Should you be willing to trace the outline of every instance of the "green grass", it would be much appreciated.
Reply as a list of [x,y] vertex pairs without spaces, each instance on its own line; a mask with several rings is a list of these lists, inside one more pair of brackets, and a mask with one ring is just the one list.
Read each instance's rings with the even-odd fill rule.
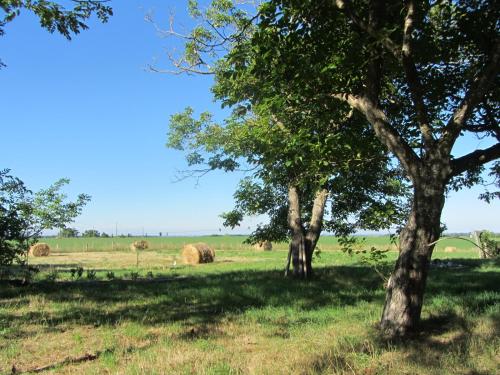
[[[204,242],[220,250],[252,250],[251,246],[243,243],[246,238],[245,236],[215,235],[210,236],[182,237],[125,237],[103,238],[47,238],[41,239],[41,242],[45,242],[49,244],[54,251],[61,252],[70,252],[128,250],[131,243],[138,240],[146,240],[150,243],[150,248],[156,250],[177,250],[187,243],[200,242]],[[459,250],[467,250],[476,251],[474,245],[466,241],[454,238],[447,238],[445,237],[436,244],[436,250],[440,251],[447,247],[455,247]],[[373,246],[382,247],[390,246],[389,236],[365,236],[366,240],[365,245],[367,247]],[[321,236],[318,247],[325,250],[338,250],[340,247],[336,237],[330,236]],[[289,247],[287,243],[274,243],[272,248],[280,250],[285,250]]]
[[[129,251],[57,252],[46,258],[32,258],[30,262],[39,264],[42,270],[29,286],[20,287],[7,283],[0,284],[0,373],[8,373],[13,365],[22,370],[52,364],[60,364],[46,373],[71,374],[399,374],[492,374],[500,371],[500,262],[475,259],[477,252],[464,246],[449,254],[437,249],[435,257],[452,258],[463,267],[451,269],[431,268],[423,314],[423,331],[408,342],[387,342],[377,334],[376,326],[384,301],[383,282],[373,270],[359,263],[359,259],[327,248],[336,246],[332,238],[325,238],[324,251],[315,262],[316,278],[306,282],[282,278],[287,249],[268,252],[259,252],[239,247],[234,238],[213,237],[208,239],[227,245],[227,249],[217,250],[216,263],[196,266],[174,265],[183,242],[193,239],[173,239],[177,248],[153,249],[141,253],[140,269],[135,269],[135,255]],[[96,279],[71,279],[70,269],[79,266],[96,271]],[[62,362],[65,358],[82,356],[87,353],[99,354],[96,360],[77,363]],[[392,250],[382,271],[388,273],[397,254]],[[112,270],[117,278],[109,281],[105,274]],[[132,280],[131,272],[139,273],[138,280]],[[55,270],[57,275],[54,281],[49,277]],[[153,279],[147,277],[148,271],[153,273]]]

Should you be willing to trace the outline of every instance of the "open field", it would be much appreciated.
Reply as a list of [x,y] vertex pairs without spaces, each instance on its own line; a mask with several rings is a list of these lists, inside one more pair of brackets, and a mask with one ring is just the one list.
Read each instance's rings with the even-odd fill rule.
[[[249,245],[243,243],[246,238],[245,236],[215,235],[211,236],[187,237],[125,237],[103,238],[49,238],[41,239],[41,242],[45,242],[49,244],[53,250],[65,252],[105,251],[124,250],[128,250],[131,243],[137,240],[147,240],[150,244],[151,249],[162,250],[177,250],[187,243],[198,242],[204,242],[218,249],[225,250],[249,250],[253,248]],[[454,238],[445,238],[436,244],[435,251],[440,251],[449,246],[455,247],[460,250],[467,250],[476,251],[477,249],[469,242]],[[330,236],[321,236],[318,246],[322,250],[338,250],[340,247],[336,237]],[[386,247],[390,245],[389,236],[366,236],[366,247],[374,246],[381,247]],[[284,250],[288,249],[288,243],[273,243],[273,249]]]
[[[323,238],[321,258],[315,260],[316,279],[306,282],[282,278],[286,254],[286,244],[272,252],[258,252],[239,244],[243,237],[209,237],[204,238],[168,238],[170,248],[154,247],[158,240],[150,238],[152,249],[140,253],[138,269],[135,254],[129,250],[76,251],[62,246],[48,258],[30,258],[30,262],[42,268],[31,285],[22,287],[6,283],[0,284],[0,373],[10,373],[13,364],[20,371],[51,365],[44,373],[65,374],[419,374],[492,374],[500,372],[500,265],[498,261],[476,259],[478,253],[466,242],[454,244],[441,242],[433,258],[454,258],[453,268],[431,268],[423,314],[424,333],[418,334],[408,343],[388,342],[377,335],[376,326],[384,301],[383,282],[374,270],[360,263],[360,259],[334,250],[336,244],[331,236]],[[215,264],[187,266],[178,263],[181,244],[192,240],[219,244]],[[380,270],[387,275],[397,254],[394,250]],[[70,270],[81,266],[84,271],[80,278],[71,276]],[[457,246],[457,252],[444,253],[444,246]],[[376,240],[383,244],[383,237]]]

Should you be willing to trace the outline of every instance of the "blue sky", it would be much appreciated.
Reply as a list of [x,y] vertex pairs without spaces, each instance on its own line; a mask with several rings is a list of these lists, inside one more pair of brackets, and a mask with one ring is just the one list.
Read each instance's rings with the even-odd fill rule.
[[[222,227],[218,214],[232,207],[232,195],[240,175],[215,172],[204,177],[197,186],[194,179],[173,183],[177,171],[186,168],[182,154],[164,147],[169,117],[189,105],[200,111],[211,110],[221,117],[222,113],[217,103],[213,103],[210,91],[211,77],[165,75],[148,72],[145,67],[152,62],[165,63],[164,48],[172,48],[173,44],[157,35],[152,25],[144,21],[144,15],[153,9],[157,21],[166,23],[171,10],[175,11],[177,24],[188,28],[191,23],[186,15],[185,1],[128,0],[112,2],[115,14],[106,25],[91,21],[91,27],[69,42],[61,36],[41,29],[35,17],[25,13],[6,26],[6,34],[0,38],[0,57],[8,66],[0,71],[0,129],[1,133],[0,168],[8,168],[34,190],[47,186],[60,177],[69,177],[72,184],[66,189],[71,197],[82,191],[92,196],[92,201],[73,225],[82,230],[92,228],[113,233],[117,224],[119,233],[163,233],[180,234],[215,233]],[[446,204],[442,219],[451,231],[467,231],[480,228],[500,231],[499,202],[488,205],[477,200],[481,187],[452,194]],[[249,218],[238,232],[246,232],[263,218]],[[464,146],[476,145],[479,141],[471,139],[463,142]]]

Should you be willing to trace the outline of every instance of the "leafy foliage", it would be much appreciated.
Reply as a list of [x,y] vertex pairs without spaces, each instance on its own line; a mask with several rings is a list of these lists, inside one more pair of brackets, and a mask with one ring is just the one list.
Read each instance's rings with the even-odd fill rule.
[[90,199],[89,195],[83,194],[78,195],[75,201],[67,201],[67,196],[60,191],[70,180],[61,178],[48,188],[32,194],[21,180],[9,174],[9,170],[0,170],[0,265],[9,265],[16,261],[21,262],[21,257],[27,254],[28,247],[38,240],[44,230],[57,228],[62,229],[79,215],[83,207]]
[[[71,40],[73,34],[78,34],[80,31],[88,29],[88,25],[84,22],[96,13],[98,19],[104,23],[108,21],[109,17],[113,15],[112,8],[106,4],[108,0],[73,0],[74,7],[69,9],[57,2],[44,0],[0,0],[0,15],[0,37],[5,33],[5,26],[12,21],[24,11],[29,11],[33,13],[38,17],[41,26],[51,33],[57,32],[64,36],[66,39]],[[5,66],[0,59],[0,68]]]
[[493,233],[489,231],[482,231],[479,236],[480,242],[484,252],[486,253],[488,257],[492,258],[500,256],[500,241],[496,240]]
[[[252,48],[253,22],[261,10],[255,15],[243,11],[234,16],[234,8],[218,8],[215,1],[204,13],[193,3],[195,17],[205,22],[206,31],[198,34],[214,36],[214,17],[222,17],[225,37],[221,40],[228,52],[211,65],[216,78],[213,90],[215,97],[232,109],[232,115],[222,123],[215,122],[209,112],[201,113],[197,119],[191,107],[171,117],[167,147],[185,151],[187,164],[191,169],[184,176],[200,177],[214,169],[251,172],[250,176],[242,179],[234,196],[236,203],[235,209],[222,215],[227,226],[236,227],[246,215],[268,214],[270,224],[259,226],[248,241],[255,242],[262,240],[284,241],[288,236],[287,219],[288,206],[287,195],[288,186],[293,185],[300,190],[306,228],[316,191],[326,187],[331,195],[332,207],[330,211],[332,219],[327,226],[330,231],[346,234],[360,228],[373,229],[390,226],[401,218],[404,211],[405,185],[398,170],[391,165],[386,153],[374,139],[373,134],[362,117],[330,101],[317,106],[312,100],[302,106],[293,86],[282,86],[277,91],[253,69],[259,59],[260,50]],[[187,42],[197,43],[199,56],[197,68],[204,67],[208,57],[214,58],[212,39],[198,36],[193,30]],[[316,90],[312,99],[319,94]],[[189,54],[188,44],[185,53]]]
[[4,13],[3,19],[0,19],[0,35],[4,34],[4,28],[7,23],[13,21],[24,10],[31,11],[39,18],[41,26],[52,33],[56,31],[71,41],[72,34],[77,34],[82,30],[89,29],[85,21],[90,18],[95,13],[100,21],[106,22],[113,13],[112,8],[105,4],[109,1],[83,0],[73,1],[74,7],[68,10],[62,5],[54,1],[40,0],[0,0],[0,8]]
[[[443,160],[450,153],[452,167],[450,189],[457,189],[484,182],[483,164],[498,157],[500,136],[499,75],[494,73],[498,68],[488,68],[498,57],[498,30],[499,8],[491,1],[476,1],[472,0],[432,2],[412,2],[404,3],[393,1],[381,6],[381,2],[349,1],[326,2],[318,1],[274,0],[265,3],[260,10],[260,17],[251,41],[246,45],[237,45],[231,52],[233,62],[231,76],[233,81],[249,71],[267,89],[257,91],[257,95],[271,91],[277,94],[292,92],[294,103],[305,111],[313,104],[319,108],[324,108],[325,103],[335,99],[338,106],[353,106],[364,114],[360,100],[366,97],[384,114],[383,120],[391,129],[391,133],[399,135],[397,157],[403,160],[401,145],[408,146],[425,162],[435,159],[438,147]],[[483,152],[456,158],[450,151],[457,138],[466,134],[474,134],[494,145]],[[463,123],[455,124],[450,116],[462,108],[466,100],[469,105]],[[493,77],[480,88],[485,92],[473,99],[475,85],[486,73]],[[250,48],[255,52],[256,58],[251,65],[244,65],[241,58]],[[498,164],[493,164],[490,176],[499,180]],[[378,132],[378,136],[390,147],[387,133]],[[413,33],[407,34],[404,28],[405,22],[411,22]],[[486,192],[481,198],[489,200],[499,194]],[[237,69],[242,64],[246,69]]]

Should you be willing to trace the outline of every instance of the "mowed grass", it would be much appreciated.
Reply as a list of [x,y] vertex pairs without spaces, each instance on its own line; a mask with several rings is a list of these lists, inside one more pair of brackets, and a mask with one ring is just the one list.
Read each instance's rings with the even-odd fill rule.
[[[45,373],[64,374],[488,374],[500,373],[500,262],[475,259],[478,252],[465,246],[452,253],[436,250],[434,258],[454,258],[452,268],[433,268],[430,273],[423,315],[423,331],[408,342],[388,342],[378,335],[376,328],[385,296],[383,282],[374,270],[361,264],[358,257],[352,257],[322,244],[321,258],[315,260],[316,278],[307,282],[283,278],[283,269],[286,258],[286,246],[270,252],[261,252],[239,247],[241,238],[212,237],[214,241],[227,244],[227,248],[217,249],[216,263],[194,266],[181,265],[179,256],[182,239],[174,248],[148,250],[140,253],[138,269],[135,254],[128,250],[120,251],[75,252],[62,249],[47,258],[30,258],[31,264],[38,264],[42,270],[30,286],[21,287],[6,283],[0,284],[0,373],[10,373],[13,365],[22,371],[53,364]],[[382,272],[389,273],[398,252],[391,251]],[[82,266],[85,271],[80,279],[71,278],[70,269]],[[95,359],[73,363],[64,359],[81,357],[86,354],[95,355]],[[112,271],[115,278],[109,281],[107,273]],[[87,270],[95,271],[95,276],[88,277]]]

